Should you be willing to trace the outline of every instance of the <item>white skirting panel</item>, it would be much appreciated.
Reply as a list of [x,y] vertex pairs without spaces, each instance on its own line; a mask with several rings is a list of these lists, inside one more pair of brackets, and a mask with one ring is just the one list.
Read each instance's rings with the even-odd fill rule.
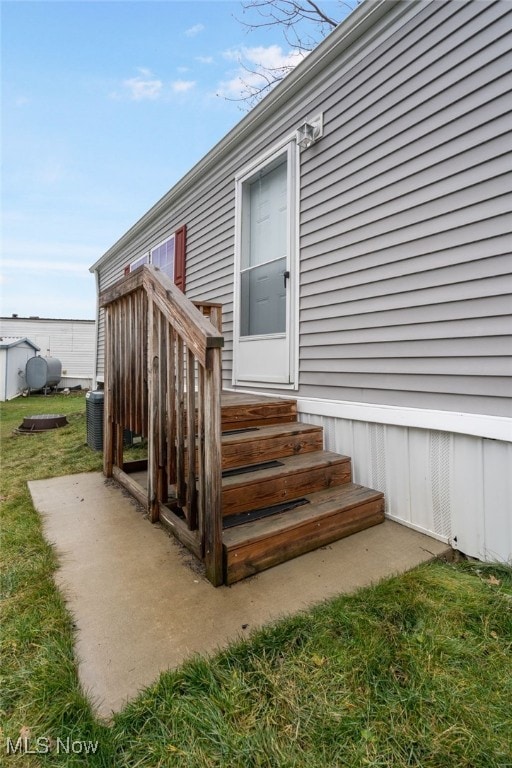
[[300,420],[324,426],[325,448],[352,457],[353,477],[355,482],[383,491],[386,498],[386,516],[448,543],[465,554],[482,560],[512,562],[512,444],[508,442],[430,429],[375,423],[309,413],[300,404]]

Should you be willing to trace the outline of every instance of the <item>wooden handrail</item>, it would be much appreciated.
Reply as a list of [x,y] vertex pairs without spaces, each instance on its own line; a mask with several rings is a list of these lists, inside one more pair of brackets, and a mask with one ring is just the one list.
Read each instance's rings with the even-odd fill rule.
[[[207,365],[207,350],[224,346],[224,341],[223,337],[202,311],[182,293],[168,276],[152,265],[143,265],[120,280],[100,294],[99,301],[99,307],[105,307],[142,287],[150,294],[160,310],[170,324],[176,328],[187,347],[192,350],[203,365]],[[220,305],[205,303],[198,306],[218,306]]]
[[207,578],[217,586],[223,582],[221,491],[221,350],[223,343],[220,305],[204,302],[195,307],[167,276],[153,266],[144,265],[119,281],[100,295],[100,305],[105,311],[105,385],[104,472],[106,476],[114,476],[133,493],[135,483],[125,472],[128,468],[123,462],[123,435],[126,428],[147,438],[148,452],[148,475],[147,506],[150,519],[155,523],[161,516],[185,544],[204,558]]

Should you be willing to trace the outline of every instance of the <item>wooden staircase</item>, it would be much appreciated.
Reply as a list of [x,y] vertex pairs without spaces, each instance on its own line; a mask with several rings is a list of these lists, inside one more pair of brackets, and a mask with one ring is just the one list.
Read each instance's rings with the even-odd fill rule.
[[[104,474],[122,484],[146,509],[150,521],[166,526],[204,565],[206,576],[213,585],[229,584],[378,523],[384,520],[384,494],[352,483],[351,458],[323,450],[323,428],[298,422],[296,400],[222,391],[222,307],[216,303],[191,303],[169,278],[153,266],[143,265],[101,293],[99,303],[105,314]],[[124,461],[124,430],[140,435],[147,446],[147,459]]]
[[384,517],[383,493],[352,483],[351,458],[323,450],[323,431],[321,427],[298,422],[296,401],[232,393],[222,393],[222,494],[224,582],[229,584],[383,521]]

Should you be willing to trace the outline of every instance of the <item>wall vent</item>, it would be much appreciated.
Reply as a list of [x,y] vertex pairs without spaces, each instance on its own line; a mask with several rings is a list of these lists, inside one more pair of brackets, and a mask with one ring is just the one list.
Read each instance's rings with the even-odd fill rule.
[[385,438],[385,426],[373,423],[369,425],[369,450],[370,468],[371,484],[374,489],[384,492],[386,491],[386,461]]
[[430,431],[430,470],[434,532],[442,536],[451,537],[451,437],[449,433],[438,431]]

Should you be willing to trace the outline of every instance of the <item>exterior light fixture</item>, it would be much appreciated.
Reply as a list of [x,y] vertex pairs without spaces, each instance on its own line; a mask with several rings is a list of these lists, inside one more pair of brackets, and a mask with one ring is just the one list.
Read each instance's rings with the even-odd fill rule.
[[296,130],[296,138],[298,146],[303,150],[312,146],[323,134],[323,116],[321,113],[320,115],[311,120],[305,122]]

